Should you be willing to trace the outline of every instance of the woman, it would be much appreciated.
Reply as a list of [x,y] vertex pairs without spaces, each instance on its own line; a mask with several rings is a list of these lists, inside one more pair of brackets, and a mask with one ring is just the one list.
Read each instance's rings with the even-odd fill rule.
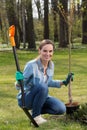
[[[62,114],[66,112],[66,108],[63,102],[60,101],[60,100],[48,95],[48,87],[55,87],[59,88],[63,85],[67,85],[70,81],[70,78],[71,80],[73,74],[71,72],[68,76],[65,81],[53,80],[52,78],[54,74],[54,65],[51,59],[53,55],[54,45],[52,41],[48,39],[42,41],[39,47],[39,57],[33,60],[29,61],[26,65],[24,69],[23,76],[20,72],[16,72],[16,79],[18,80],[23,79],[24,84],[25,100],[25,105],[27,109],[31,109],[32,111],[32,116],[37,123],[37,124],[41,125],[40,124],[47,122],[47,120],[42,117],[41,114],[47,114],[45,113],[54,114]],[[18,97],[18,103],[20,107],[22,107],[21,92],[19,92]],[[19,84],[16,84],[16,87],[19,88]]]

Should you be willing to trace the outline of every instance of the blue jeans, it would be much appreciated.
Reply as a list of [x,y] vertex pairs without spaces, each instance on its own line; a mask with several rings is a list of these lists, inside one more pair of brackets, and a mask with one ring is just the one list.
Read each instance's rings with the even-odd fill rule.
[[[41,114],[47,114],[45,113],[51,114],[55,114],[53,115],[59,114],[57,115],[62,114],[66,112],[66,109],[65,104],[58,99],[54,98],[55,97],[48,96],[48,86],[44,83],[42,84],[40,84],[35,86],[31,88],[31,91],[26,93],[25,96],[25,105],[27,109],[32,109],[32,117],[35,117]],[[18,99],[18,103],[21,108],[22,105],[22,100],[20,99]]]

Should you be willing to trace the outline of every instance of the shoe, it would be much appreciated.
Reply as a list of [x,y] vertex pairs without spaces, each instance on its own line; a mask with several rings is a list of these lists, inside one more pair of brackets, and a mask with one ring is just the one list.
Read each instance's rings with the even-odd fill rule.
[[47,120],[41,117],[41,115],[38,116],[37,115],[34,119],[38,125],[42,124],[47,122]]

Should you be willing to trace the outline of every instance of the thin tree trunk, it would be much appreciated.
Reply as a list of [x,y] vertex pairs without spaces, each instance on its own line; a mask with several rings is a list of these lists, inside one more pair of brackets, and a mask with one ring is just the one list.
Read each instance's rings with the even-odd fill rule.
[[22,4],[21,2],[22,6],[22,22],[23,34],[23,48],[26,48],[26,28],[25,19],[26,21],[25,16],[25,0],[22,0]]
[[57,42],[58,40],[58,26],[57,17],[57,13],[53,11],[53,15],[54,25],[54,41]]

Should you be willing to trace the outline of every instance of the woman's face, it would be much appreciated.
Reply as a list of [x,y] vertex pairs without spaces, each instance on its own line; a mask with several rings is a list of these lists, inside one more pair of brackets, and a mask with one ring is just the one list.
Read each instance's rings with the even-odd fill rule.
[[50,44],[46,44],[48,45],[44,45],[41,50],[40,48],[39,51],[40,57],[42,61],[46,61],[46,62],[50,61],[53,55],[53,46]]

